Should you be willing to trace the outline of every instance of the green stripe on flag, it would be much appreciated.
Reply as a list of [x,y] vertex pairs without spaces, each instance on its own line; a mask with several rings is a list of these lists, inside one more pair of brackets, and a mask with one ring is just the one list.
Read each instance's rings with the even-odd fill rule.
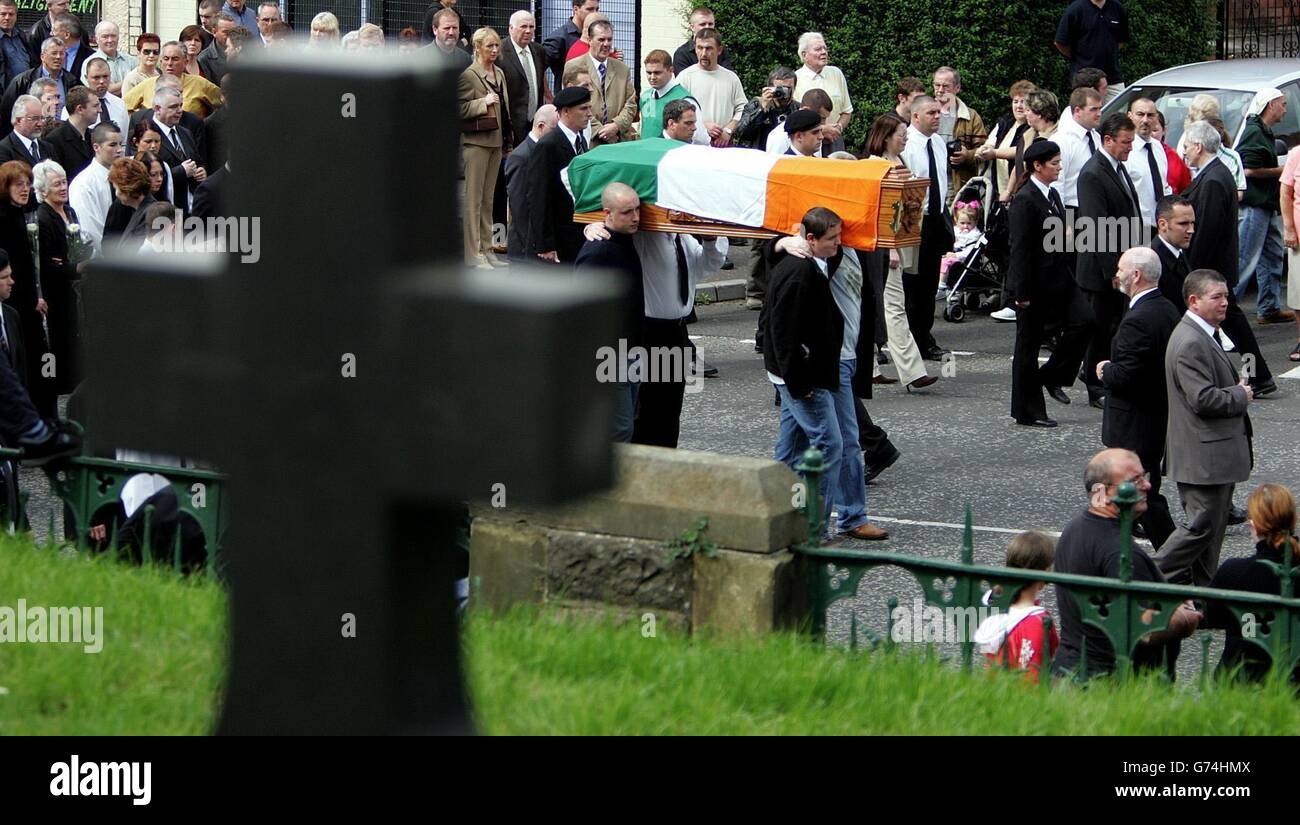
[[679,142],[662,138],[649,138],[597,147],[575,158],[568,167],[568,178],[575,202],[575,212],[589,212],[601,209],[600,197],[604,187],[613,182],[624,183],[635,190],[643,203],[655,203],[658,191],[658,165],[664,155],[685,145]]

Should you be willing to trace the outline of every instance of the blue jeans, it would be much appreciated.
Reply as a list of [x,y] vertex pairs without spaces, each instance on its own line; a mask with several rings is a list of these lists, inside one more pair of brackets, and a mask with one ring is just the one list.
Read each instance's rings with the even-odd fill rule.
[[827,532],[833,534],[830,517],[833,505],[839,512],[838,530],[846,531],[866,523],[864,470],[858,444],[858,429],[851,381],[857,361],[841,361],[840,387],[835,392],[818,388],[809,399],[794,398],[785,386],[777,385],[782,402],[779,433],[774,456],[793,469],[809,445],[817,447],[824,456],[824,469],[819,486]]
[[1244,298],[1246,290],[1254,276],[1258,275],[1258,286],[1257,315],[1263,317],[1279,312],[1281,308],[1281,281],[1284,249],[1282,241],[1281,216],[1263,208],[1242,206],[1239,215],[1239,281],[1235,291],[1236,297],[1239,302]]
[[[633,437],[637,406],[637,401],[639,386],[639,382],[621,382],[614,385],[616,394],[614,430],[613,437],[614,442],[630,443]],[[628,369],[631,369],[630,363]]]

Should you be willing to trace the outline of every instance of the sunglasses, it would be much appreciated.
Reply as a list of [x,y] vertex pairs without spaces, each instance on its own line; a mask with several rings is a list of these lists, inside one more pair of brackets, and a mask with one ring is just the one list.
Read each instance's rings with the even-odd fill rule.
[[151,56],[160,54],[160,49],[141,49],[141,54]]

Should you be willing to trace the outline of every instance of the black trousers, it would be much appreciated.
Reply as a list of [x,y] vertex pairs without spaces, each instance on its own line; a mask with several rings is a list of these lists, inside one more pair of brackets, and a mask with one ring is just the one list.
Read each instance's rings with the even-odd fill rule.
[[1094,325],[1084,361],[1084,381],[1090,389],[1090,396],[1104,389],[1096,374],[1096,366],[1099,362],[1110,359],[1112,341],[1125,309],[1127,298],[1124,294],[1114,289],[1103,291],[1082,290],[1092,312]]
[[862,399],[855,397],[855,408],[859,431],[859,443],[864,455],[864,461],[870,465],[875,459],[882,457],[891,450],[893,446],[889,439],[886,431],[873,422]]
[[1272,380],[1273,376],[1261,352],[1250,322],[1235,299],[1234,289],[1230,284],[1229,293],[1229,304],[1225,318],[1220,327],[1228,335],[1243,358],[1243,370],[1248,362],[1244,360],[1247,355],[1253,357],[1253,366],[1250,370],[1249,382],[1253,385],[1258,385]]
[[666,374],[663,369],[649,375],[638,387],[638,407],[631,443],[674,448],[678,446],[680,419],[686,384],[686,373],[693,360],[693,349],[687,333],[686,318],[679,320],[666,320],[645,318],[643,328],[643,344],[649,353],[650,360],[664,366],[681,365],[681,373]]
[[904,290],[905,310],[911,332],[922,354],[938,346],[932,332],[934,323],[935,297],[939,282],[939,271],[942,255],[951,248],[952,238],[943,219],[928,217],[923,221],[921,243],[918,251],[917,274],[904,273],[902,277]]
[[1175,527],[1170,511],[1168,499],[1160,493],[1162,480],[1161,467],[1163,456],[1163,448],[1156,450],[1136,450],[1145,470],[1149,471],[1151,488],[1147,495],[1148,508],[1139,519],[1153,548],[1159,549],[1174,531]]
[[[1064,292],[1032,300],[1029,306],[1017,310],[1017,331],[1013,353],[1011,413],[1015,420],[1021,422],[1047,418],[1043,387],[1048,386],[1068,387],[1073,383],[1090,340],[1093,322],[1091,310],[1077,288],[1070,284]],[[1060,337],[1047,362],[1040,367],[1038,363],[1039,351],[1045,338],[1059,331]]]

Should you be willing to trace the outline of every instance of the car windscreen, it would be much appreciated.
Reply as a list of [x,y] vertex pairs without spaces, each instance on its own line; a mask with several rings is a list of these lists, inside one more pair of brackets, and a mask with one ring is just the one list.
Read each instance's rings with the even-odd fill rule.
[[1137,97],[1148,97],[1154,100],[1159,111],[1164,114],[1167,126],[1164,142],[1168,146],[1177,147],[1185,125],[1188,109],[1195,97],[1200,94],[1209,94],[1218,100],[1220,115],[1228,133],[1235,141],[1255,93],[1240,90],[1228,89],[1175,87],[1136,84],[1126,88],[1123,93],[1104,109],[1105,116],[1117,111],[1127,111],[1130,102]]

